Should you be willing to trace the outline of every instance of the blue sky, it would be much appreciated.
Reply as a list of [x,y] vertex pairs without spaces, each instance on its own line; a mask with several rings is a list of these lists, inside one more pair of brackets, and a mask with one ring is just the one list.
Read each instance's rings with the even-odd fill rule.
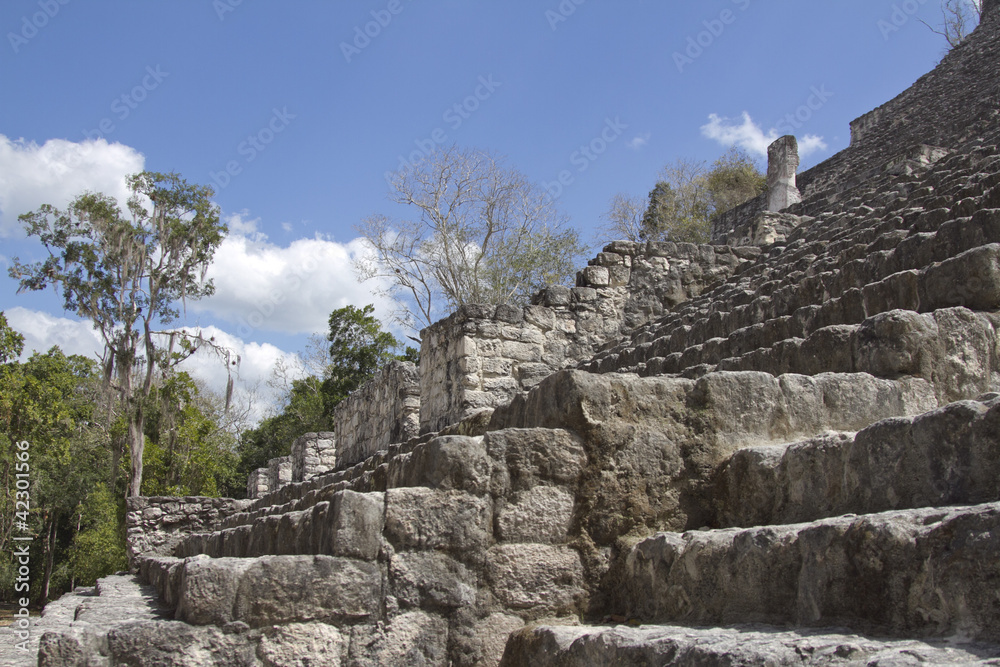
[[[505,0],[367,0],[352,2],[5,0],[0,6],[0,263],[39,258],[43,250],[20,231],[15,217],[44,203],[62,205],[87,188],[120,195],[123,175],[141,169],[178,172],[189,181],[216,186],[216,201],[232,229],[213,269],[219,292],[188,311],[188,325],[209,327],[243,353],[246,384],[264,379],[278,358],[289,364],[336,307],[374,302],[385,316],[390,305],[354,279],[349,260],[360,248],[353,226],[371,213],[400,214],[387,203],[385,173],[438,142],[494,150],[532,179],[549,186],[565,171],[572,179],[557,198],[573,224],[596,249],[603,213],[615,192],[645,195],[662,166],[680,157],[711,161],[735,141],[758,155],[771,137],[793,129],[804,149],[803,170],[847,146],[850,120],[897,95],[937,63],[944,43],[917,19],[940,21],[938,0],[802,0]],[[18,295],[5,270],[0,278],[0,308],[40,351],[57,342],[74,353],[94,346],[87,326],[73,321],[52,293]],[[197,372],[216,384],[220,376],[206,359]]]

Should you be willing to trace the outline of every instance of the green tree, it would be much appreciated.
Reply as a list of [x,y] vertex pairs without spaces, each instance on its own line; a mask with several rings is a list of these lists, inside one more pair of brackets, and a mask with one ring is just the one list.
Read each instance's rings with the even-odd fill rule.
[[23,351],[24,339],[22,335],[10,327],[3,311],[0,311],[0,364],[5,364],[16,360]]
[[763,193],[766,189],[766,175],[761,172],[753,158],[744,150],[734,146],[716,160],[706,177],[706,188],[709,195],[710,207],[709,217],[725,212]]
[[[92,425],[100,416],[99,406],[103,395],[99,368],[94,361],[78,356],[66,356],[56,347],[45,353],[35,353],[25,363],[6,363],[0,367],[0,465],[4,484],[3,507],[0,513],[0,532],[5,543],[15,529],[22,534],[26,530],[36,537],[32,542],[32,562],[42,564],[42,568],[34,570],[31,590],[36,599],[45,602],[51,590],[60,589],[69,582],[60,580],[60,572],[69,572],[62,565],[73,537],[78,509],[96,484],[108,481],[111,458],[106,437]],[[18,442],[27,442],[30,508],[27,515],[16,513],[25,506],[15,506],[17,483],[15,457]],[[14,591],[7,581],[0,581],[0,591]],[[10,576],[9,567],[1,567],[2,576]]]
[[128,203],[130,219],[124,216],[113,198],[88,192],[76,198],[65,212],[48,205],[19,217],[29,236],[36,236],[50,253],[48,259],[25,265],[15,258],[9,274],[20,281],[20,290],[39,290],[51,285],[61,288],[65,309],[91,321],[105,343],[104,367],[106,381],[117,391],[126,427],[126,439],[130,461],[129,496],[141,494],[145,437],[145,408],[156,370],[167,370],[200,347],[212,344],[201,337],[176,328],[160,329],[178,318],[178,303],[213,294],[213,284],[203,278],[226,229],[220,222],[218,208],[209,201],[214,191],[209,187],[190,185],[176,174],[144,172],[127,178],[132,195]]
[[76,585],[91,586],[100,578],[128,568],[128,562],[116,496],[104,483],[97,483],[78,508],[77,530],[69,550],[68,565],[70,580],[69,589]]
[[331,312],[329,319],[329,365],[322,387],[325,410],[328,414],[353,391],[366,381],[388,362],[398,357],[393,352],[399,345],[399,341],[390,333],[382,330],[380,321],[374,317],[374,306],[367,305],[360,309],[352,305]]
[[361,280],[379,279],[389,287],[383,291],[406,304],[394,317],[403,327],[414,330],[430,324],[450,310],[467,303],[524,303],[543,285],[564,282],[574,276],[577,256],[583,251],[575,231],[567,227],[567,220],[544,191],[495,154],[454,146],[436,151],[417,164],[393,174],[389,199],[414,211],[411,219],[393,220],[381,214],[368,217],[357,228],[372,250],[354,264]]
[[291,381],[281,413],[265,418],[257,428],[248,431],[240,437],[238,474],[243,481],[253,470],[265,466],[270,459],[287,455],[294,440],[305,433],[331,430],[334,425],[334,411],[337,405],[392,360],[418,361],[418,351],[409,346],[401,353],[395,352],[401,344],[392,334],[383,330],[381,322],[374,316],[374,308],[371,304],[361,308],[349,305],[331,312],[325,355],[314,364],[319,375],[311,375]]
[[223,400],[184,372],[177,372],[157,384],[151,393],[147,409],[145,466],[146,472],[142,488],[143,495],[169,495],[184,496],[193,495],[215,497],[242,486],[243,482],[237,482],[236,468],[237,462],[235,434],[228,428]]
[[614,196],[606,216],[606,230],[617,236],[634,241],[664,241],[706,243],[710,240],[711,218],[759,195],[766,189],[766,179],[753,160],[744,150],[734,147],[718,158],[709,169],[703,162],[679,159],[664,168],[654,187],[649,193],[645,204],[637,198],[621,193]]

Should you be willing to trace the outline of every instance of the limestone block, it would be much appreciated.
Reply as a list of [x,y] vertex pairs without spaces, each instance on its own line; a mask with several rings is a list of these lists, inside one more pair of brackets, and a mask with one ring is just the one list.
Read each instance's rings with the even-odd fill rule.
[[964,252],[953,258],[928,267],[922,274],[921,289],[921,311],[957,306],[962,306],[979,311],[992,311],[1000,309],[1000,244],[994,243]]
[[607,267],[603,266],[587,266],[580,272],[578,282],[580,286],[598,287],[605,287],[610,285],[610,273]]
[[891,310],[867,319],[858,328],[853,344],[856,369],[881,377],[893,377],[909,374],[930,378],[933,351],[938,335],[937,325],[932,319],[907,310]]
[[974,398],[991,390],[992,377],[1000,368],[995,368],[996,331],[987,317],[963,308],[951,308],[934,311],[933,316],[939,335],[932,378],[938,391],[942,403]]
[[385,628],[368,625],[351,627],[351,645],[348,664],[358,667],[381,667],[389,665],[447,665],[448,622],[439,616],[419,611],[411,611],[391,618]]
[[266,556],[251,560],[241,576],[234,604],[234,618],[255,627],[299,621],[324,620],[358,620],[378,614],[382,595],[382,579],[378,566],[370,562],[327,556]]
[[538,486],[531,489],[514,494],[511,500],[499,513],[497,522],[499,531],[498,539],[507,542],[561,543],[566,539],[572,518],[574,505],[573,496],[563,488],[548,486]]
[[388,490],[386,494],[386,516],[385,535],[397,549],[438,549],[449,551],[467,552],[483,548],[489,543],[492,532],[492,507],[489,499],[458,491],[440,491],[424,488],[399,488]]
[[498,464],[492,473],[491,493],[503,497],[514,491],[528,490],[542,482],[569,485],[576,483],[587,463],[587,455],[579,438],[567,431],[555,429],[506,429],[487,433],[484,443],[490,458]]
[[347,656],[348,642],[336,627],[322,623],[292,623],[266,629],[261,638],[257,654],[264,667],[310,667],[321,664],[325,667],[339,667]]
[[[255,646],[245,634],[227,634],[215,627],[194,627],[180,623],[163,621],[142,621],[116,626],[107,632],[109,662],[105,664],[124,665],[228,665],[255,664]],[[85,664],[90,665],[99,663],[90,662]],[[63,665],[72,663],[58,663]]]
[[384,523],[385,493],[359,493],[345,489],[334,494],[331,500],[327,514],[327,523],[329,532],[328,551],[332,555],[372,560],[376,559],[381,548]]
[[627,557],[626,588],[620,595],[627,614],[655,621],[680,620],[693,625],[761,622],[819,627],[843,626],[880,634],[950,637],[957,636],[995,642],[1000,635],[1000,616],[996,611],[996,586],[1000,579],[1000,562],[994,557],[1000,541],[1000,504],[895,511],[862,516],[848,515],[809,523],[744,529],[661,534],[638,543]]
[[426,486],[434,489],[447,490],[459,490],[481,495],[487,491],[491,472],[491,463],[482,437],[452,436],[440,436],[414,448],[406,467],[399,473],[398,486]]
[[222,625],[236,619],[234,612],[234,606],[241,579],[252,561],[245,559],[232,558],[212,559],[204,557],[194,557],[184,561],[180,577],[180,593],[178,599],[177,618],[193,625]]
[[500,667],[564,667],[568,665],[839,665],[903,665],[918,664],[951,665],[982,665],[983,653],[980,645],[956,640],[945,643],[912,639],[876,639],[846,632],[842,634],[773,628],[699,628],[677,625],[631,627],[623,626],[555,626],[534,625],[512,634]]
[[487,555],[487,577],[494,595],[509,609],[529,610],[532,615],[568,613],[575,610],[583,601],[586,595],[583,585],[583,567],[578,553],[571,548],[536,544],[503,544],[491,548]]
[[452,609],[471,605],[475,603],[477,581],[475,573],[470,571],[461,563],[444,554],[435,552],[403,552],[390,555],[389,580],[390,594],[396,597],[403,606],[430,609]]

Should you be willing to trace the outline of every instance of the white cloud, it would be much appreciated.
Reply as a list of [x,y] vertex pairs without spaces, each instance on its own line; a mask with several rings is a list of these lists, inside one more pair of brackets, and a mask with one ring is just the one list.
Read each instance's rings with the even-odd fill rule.
[[43,204],[50,204],[59,208],[65,207],[72,199],[86,191],[100,192],[117,198],[124,208],[128,193],[124,178],[128,174],[143,171],[145,157],[134,149],[119,143],[109,144],[105,139],[87,140],[79,143],[61,139],[50,139],[41,145],[21,139],[12,140],[0,133],[0,237],[8,237],[21,229],[16,216],[34,210]]
[[[702,135],[725,146],[737,145],[753,154],[766,157],[768,146],[782,135],[777,128],[771,128],[765,133],[759,125],[755,123],[747,112],[743,112],[741,121],[737,123],[731,119],[712,114],[709,117],[709,122],[701,127]],[[827,145],[822,137],[809,134],[797,138],[800,156],[804,157],[814,152],[827,149]]]
[[6,309],[5,315],[11,328],[21,333],[25,339],[24,350],[21,359],[26,359],[34,350],[42,354],[57,344],[66,355],[77,354],[93,358],[104,346],[102,339],[89,322],[74,320],[20,307]]
[[285,222],[281,225],[284,232],[289,233],[293,231],[293,227],[291,223]]
[[295,240],[285,247],[269,242],[267,236],[258,231],[258,220],[245,220],[240,213],[227,218],[230,233],[217,250],[207,276],[215,281],[216,292],[213,296],[188,304],[188,308],[197,312],[206,312],[236,325],[236,334],[249,339],[255,330],[272,331],[294,334],[325,332],[331,311],[352,304],[358,306],[374,303],[379,318],[387,322],[392,309],[390,301],[372,294],[372,283],[358,283],[352,267],[354,258],[367,250],[361,238],[340,244],[320,236]]
[[[250,421],[256,423],[273,411],[282,399],[279,389],[267,385],[279,360],[289,372],[289,379],[297,379],[305,376],[303,363],[297,354],[285,351],[269,343],[247,342],[217,327],[209,326],[200,328],[204,337],[213,338],[216,344],[232,352],[239,361],[237,366],[227,368],[226,359],[207,350],[199,352],[180,364],[179,369],[204,382],[207,387],[217,394],[224,395],[230,374],[234,377],[236,393],[250,399]],[[238,397],[233,404],[242,403]]]
[[640,135],[637,135],[627,142],[628,147],[633,150],[639,150],[647,145],[651,137],[651,133],[647,132]]

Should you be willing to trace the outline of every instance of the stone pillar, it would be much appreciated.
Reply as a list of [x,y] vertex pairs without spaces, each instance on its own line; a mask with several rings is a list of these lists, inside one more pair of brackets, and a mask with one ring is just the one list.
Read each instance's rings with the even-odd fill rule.
[[292,461],[290,456],[286,456],[269,460],[269,473],[268,488],[269,492],[274,492],[286,485],[292,482]]
[[269,480],[270,476],[268,468],[259,468],[252,472],[248,475],[247,494],[247,499],[256,499],[261,497],[269,492]]
[[796,138],[791,135],[786,135],[773,142],[768,149],[767,187],[768,191],[768,211],[777,212],[801,201],[801,195],[796,186],[796,174],[799,164],[799,159]]
[[984,18],[990,16],[996,12],[1000,9],[1000,0],[983,0],[982,5],[982,17]]

